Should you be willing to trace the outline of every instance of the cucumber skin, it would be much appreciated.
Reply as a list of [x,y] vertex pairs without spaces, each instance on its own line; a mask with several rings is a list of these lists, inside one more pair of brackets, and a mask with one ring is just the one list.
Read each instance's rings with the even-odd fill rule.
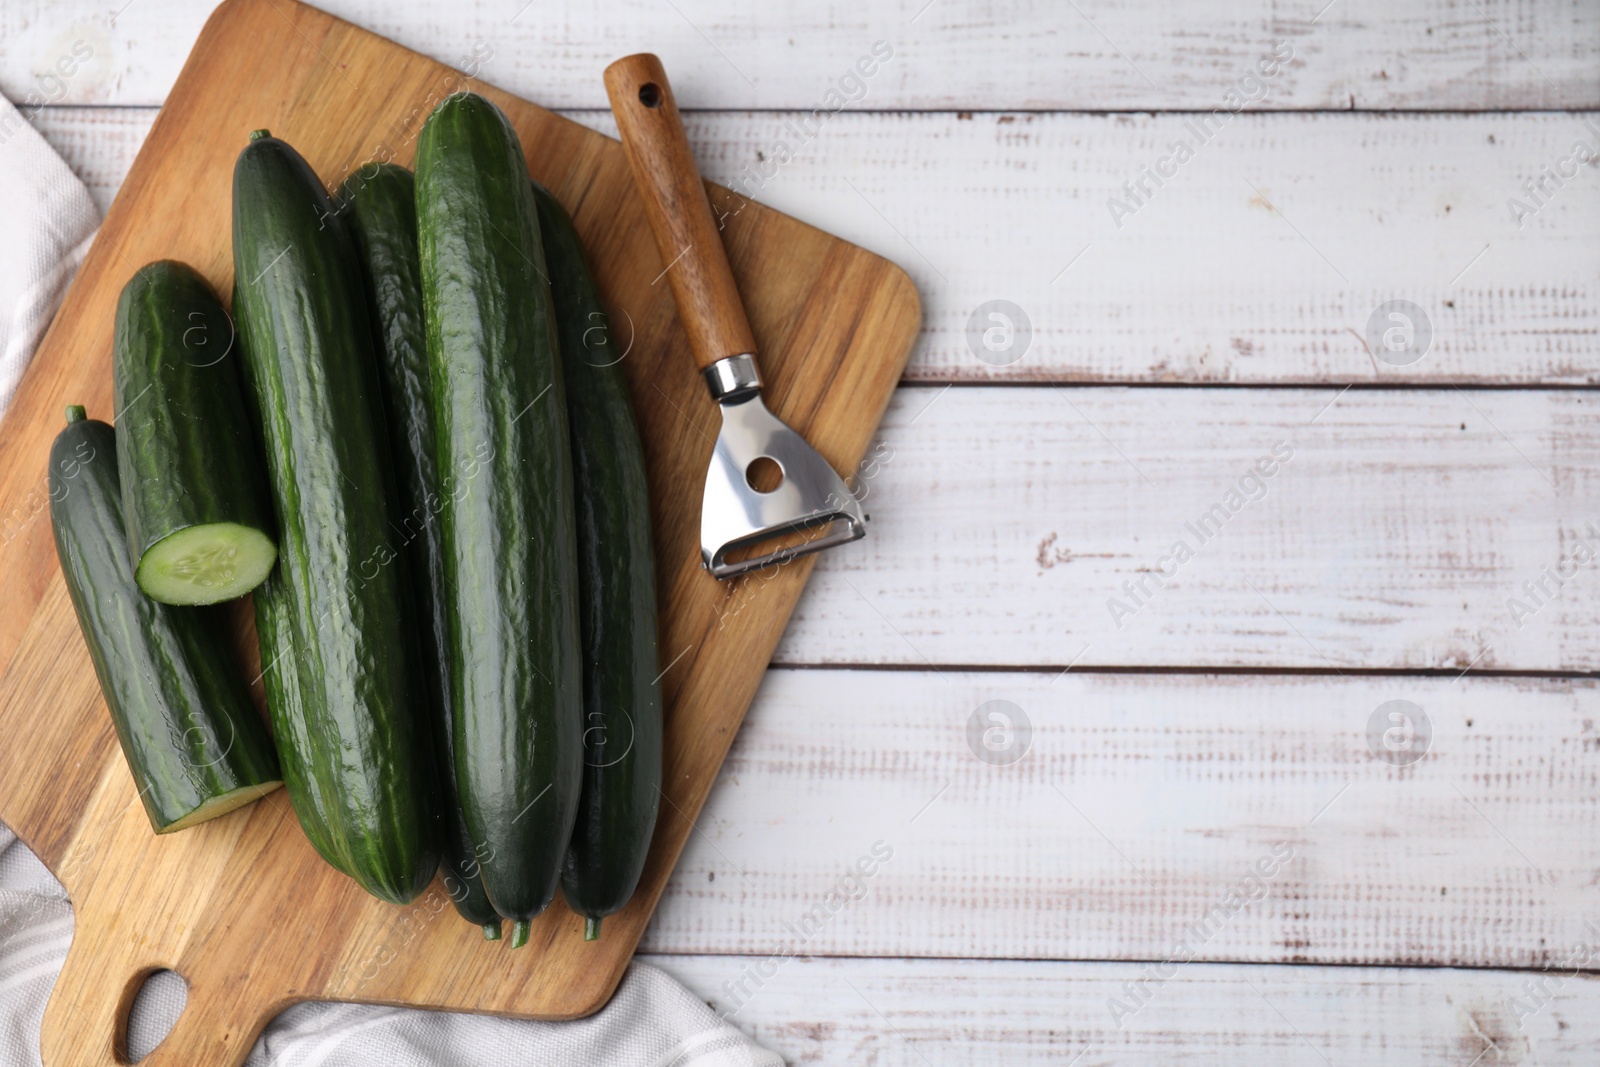
[[279,526],[279,563],[254,596],[264,669],[279,676],[266,689],[290,799],[310,839],[325,857],[375,896],[394,903],[410,902],[429,885],[438,862],[432,772],[421,710],[416,703],[404,563],[390,546],[388,449],[362,281],[351,240],[315,173],[291,146],[265,135],[243,149],[235,166],[233,193],[235,319],[247,369],[248,399],[258,417]]
[[115,316],[114,407],[118,412],[119,464],[128,549],[137,575],[144,552],[171,534],[194,525],[229,522],[256,529],[271,541],[275,527],[258,449],[247,417],[232,325],[208,283],[188,265],[170,260],[153,262],[138,270],[121,291]]
[[363,272],[378,357],[379,384],[390,441],[396,490],[392,525],[400,534],[411,580],[425,702],[436,765],[445,886],[459,914],[476,926],[500,921],[483,888],[478,863],[456,799],[450,730],[447,629],[444,611],[439,517],[439,477],[433,454],[434,426],[423,314],[413,174],[399,165],[383,163],[363,166],[343,181],[335,197],[348,219]]
[[580,612],[584,668],[584,778],[578,817],[568,850],[561,887],[571,910],[594,920],[619,911],[633,895],[647,858],[658,813],[662,767],[662,709],[659,689],[655,567],[648,485],[642,447],[618,353],[611,344],[605,309],[571,220],[554,196],[535,182],[534,187],[555,308],[571,429],[579,558]]
[[50,452],[49,483],[53,532],[62,572],[128,765],[157,834],[208,800],[240,788],[280,780],[272,743],[221,629],[206,611],[165,605],[148,598],[138,589],[126,554],[116,436],[112,426],[94,419],[72,422],[56,436]]
[[456,476],[453,490],[443,494],[442,526],[451,662],[454,755],[462,813],[482,860],[483,884],[497,911],[511,920],[529,921],[555,897],[581,789],[581,677],[572,476],[564,394],[535,206],[521,147],[505,116],[483,97],[460,93],[443,101],[424,124],[417,151],[416,197],[438,468]]
[[309,782],[313,773],[307,761],[315,740],[306,727],[309,722],[299,677],[296,640],[290,620],[290,593],[277,587],[283,582],[276,567],[252,595],[263,687],[283,775],[298,820],[312,846],[331,865],[342,870],[347,861],[337,845],[331,828],[338,818],[329,809],[329,802],[319,791],[303,789],[297,801],[287,782]]

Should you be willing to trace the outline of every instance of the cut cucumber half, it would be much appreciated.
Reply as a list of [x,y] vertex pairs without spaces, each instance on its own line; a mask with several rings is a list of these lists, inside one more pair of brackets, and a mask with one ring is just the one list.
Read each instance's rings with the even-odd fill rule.
[[125,539],[118,432],[102,421],[85,419],[83,407],[72,407],[51,449],[48,480],[52,530],[61,572],[116,735],[151,826],[158,834],[176,831],[242,806],[279,785],[283,777],[272,741],[237,662],[230,636],[212,614],[153,602],[136,587]]
[[169,834],[224,815],[257,799],[281,787],[282,782],[277,780],[239,788],[227,793],[208,799],[188,814],[173,822],[155,831],[159,834]]
[[[260,566],[234,530],[251,527],[257,540],[274,537],[275,526],[259,448],[241,387],[239,353],[233,326],[206,279],[185,264],[165,259],[143,267],[127,282],[119,298],[114,331],[113,387],[126,545],[141,590],[156,601],[180,605],[213,603],[242,595],[271,570],[272,554]],[[152,565],[148,553],[164,551],[164,564]]]
[[209,523],[180,529],[148,548],[137,566],[136,579],[141,591],[157,601],[177,605],[205,605],[237,598],[259,585],[273,568],[278,553],[274,541],[255,528],[233,523]]

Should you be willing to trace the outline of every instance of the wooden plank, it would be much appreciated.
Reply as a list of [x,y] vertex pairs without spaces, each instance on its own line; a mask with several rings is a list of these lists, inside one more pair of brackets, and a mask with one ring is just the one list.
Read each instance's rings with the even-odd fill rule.
[[[1168,1067],[1175,1062],[1206,1067],[1260,1064],[1355,1067],[1458,1067],[1523,1064],[1545,1067],[1589,1067],[1600,1044],[1600,979],[1492,971],[1192,965],[1154,982],[1135,964],[812,959],[787,963],[759,987],[744,974],[773,967],[764,957],[648,956],[644,960],[667,971],[724,1012],[747,1000],[730,1021],[793,1064],[929,1067],[933,1064],[1005,1064],[1009,1067]],[[1108,1005],[1134,1003],[1129,987],[1146,997],[1119,1028]],[[1536,1001],[1523,987],[1543,981],[1551,991]],[[726,984],[742,982],[754,995],[728,994]]]
[[[1540,967],[1557,964],[1600,916],[1591,885],[1600,861],[1600,800],[1596,794],[1600,681],[1450,678],[792,670],[770,671],[642,943],[647,952],[765,954],[783,947],[806,955],[1161,960],[1182,940],[1195,960]],[[1400,710],[1412,721],[1409,749],[1403,725],[1387,718]],[[970,741],[973,720],[995,731]],[[1236,890],[1254,899],[1229,906]]]
[[[867,82],[860,104],[882,109],[1214,109],[1261,58],[1286,41],[1296,58],[1266,85],[1265,107],[1501,109],[1595,107],[1600,95],[1592,70],[1600,50],[1600,11],[1584,0],[1420,0],[1408,4],[1309,3],[1288,8],[1262,0],[1206,0],[1185,5],[1180,19],[1160,0],[1102,0],[1077,6],[1027,0],[998,7],[973,0],[875,0],[847,5],[739,4],[715,0],[676,0],[671,4],[553,0],[435,4],[422,0],[324,0],[327,10],[448,63],[458,63],[476,47],[492,49],[490,81],[551,107],[604,107],[600,71],[616,57],[645,49],[661,54],[687,106],[815,108],[877,40],[893,45],[895,58]],[[19,0],[0,11],[0,87],[12,98],[61,90],[43,75],[80,40],[93,51],[66,82],[69,100],[144,105],[161,103],[214,0],[106,5],[89,0]]]
[[[1249,115],[1201,141],[1194,115],[854,115],[830,125],[785,168],[753,161],[793,137],[783,115],[701,117],[691,128],[706,173],[803,218],[820,219],[908,266],[929,310],[911,376],[923,380],[1069,380],[1151,382],[1361,382],[1600,383],[1600,119],[1593,115]],[[1421,306],[1432,336],[1429,348],[1390,352],[1367,340],[1378,306],[1396,298]],[[1033,336],[993,351],[982,344],[985,304],[996,299],[1020,306]],[[1580,139],[1593,150],[1596,166],[1569,165],[1574,176],[1536,201],[1521,185],[1568,156]],[[1194,157],[1179,167],[1173,144],[1191,145]],[[1526,203],[1521,228],[1507,201]]]
[[[686,117],[702,168],[717,180],[752,188],[754,197],[905,263],[925,299],[926,323],[907,377],[920,381],[1125,381],[1129,382],[1595,384],[1600,381],[1600,184],[1587,167],[1518,227],[1508,199],[1536,205],[1520,187],[1584,139],[1600,152],[1600,115],[1275,115],[1238,119],[1118,228],[1106,204],[1163,155],[1190,116],[867,114],[839,117],[768,180],[753,168],[801,115],[697,112]],[[152,112],[114,109],[49,109],[37,123],[105,205],[147,131]],[[1426,354],[1369,352],[1366,326],[1380,304],[1396,297],[1416,302],[1428,316],[1433,340]],[[996,354],[968,340],[968,326],[980,304],[998,297],[1021,306],[1034,332],[1026,350]],[[608,111],[571,116],[614,135]]]
[[[901,388],[860,474],[873,527],[865,541],[824,555],[776,658],[787,664],[1066,665],[1343,669],[1591,671],[1600,667],[1600,429],[1593,395],[1587,391],[1027,388]],[[758,578],[725,606],[726,625],[736,624],[741,605],[761,603]]]

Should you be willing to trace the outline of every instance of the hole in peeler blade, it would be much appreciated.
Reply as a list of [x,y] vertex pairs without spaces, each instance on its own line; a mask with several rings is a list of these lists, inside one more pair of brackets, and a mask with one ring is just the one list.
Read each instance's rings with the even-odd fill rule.
[[653,109],[659,107],[662,101],[662,96],[659,86],[651,81],[639,87],[638,95],[641,102],[647,107]]
[[773,492],[782,485],[784,478],[784,470],[779,462],[768,456],[758,456],[745,468],[745,479],[749,487],[756,492],[765,494]]

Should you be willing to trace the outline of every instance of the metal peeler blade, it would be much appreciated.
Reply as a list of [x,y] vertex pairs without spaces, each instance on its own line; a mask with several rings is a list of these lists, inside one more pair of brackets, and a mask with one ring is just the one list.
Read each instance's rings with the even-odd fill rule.
[[[723,580],[864,537],[867,518],[847,484],[815,449],[767,408],[760,393],[760,382],[752,354],[741,354],[721,360],[703,372],[722,413],[722,426],[717,439],[704,490],[701,525],[702,564],[716,577]],[[834,527],[819,537],[744,560],[727,562],[730,553],[774,538],[826,526]],[[768,493],[751,487],[746,471],[761,456],[774,461],[782,471],[782,483]]]

